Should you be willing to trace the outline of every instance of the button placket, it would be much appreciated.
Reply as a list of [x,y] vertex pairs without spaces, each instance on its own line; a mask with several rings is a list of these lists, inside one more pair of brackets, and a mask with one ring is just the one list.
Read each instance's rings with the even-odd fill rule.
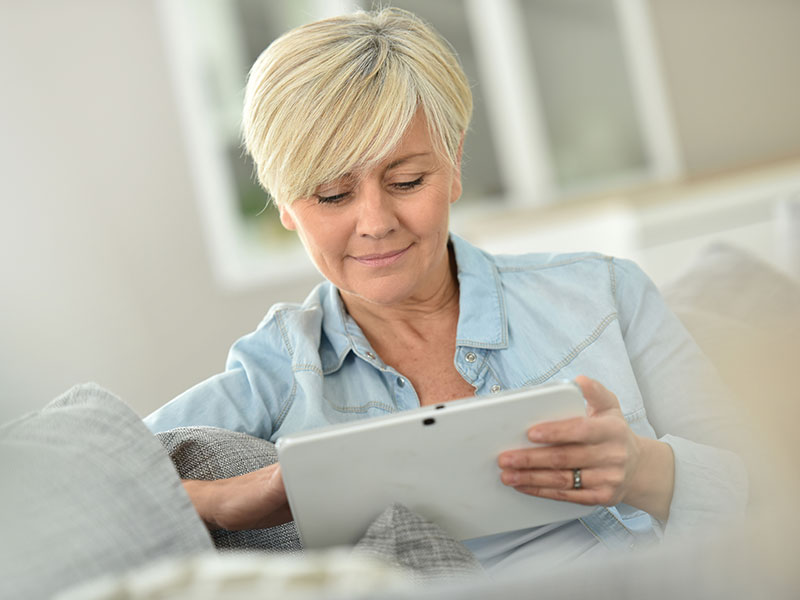
[[419,399],[415,390],[411,382],[404,376],[390,367],[386,368],[385,373],[391,376],[394,384],[394,396],[397,406],[403,408],[414,408],[419,406]]

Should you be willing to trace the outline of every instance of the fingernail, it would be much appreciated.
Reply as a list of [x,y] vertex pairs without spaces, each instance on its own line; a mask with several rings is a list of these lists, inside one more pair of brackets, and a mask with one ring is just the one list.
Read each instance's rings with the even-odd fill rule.
[[505,455],[500,457],[499,462],[499,466],[503,468],[507,468],[512,466],[512,460],[511,456]]
[[533,429],[528,432],[528,439],[533,442],[537,442],[542,441],[543,437],[543,433],[539,430],[537,429]]
[[518,483],[519,477],[518,473],[509,471],[501,473],[501,479],[504,484],[509,485],[514,485]]

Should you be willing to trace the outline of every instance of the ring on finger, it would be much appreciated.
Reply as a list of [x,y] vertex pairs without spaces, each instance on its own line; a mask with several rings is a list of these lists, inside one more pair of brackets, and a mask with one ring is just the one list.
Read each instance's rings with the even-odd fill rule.
[[573,483],[572,487],[575,489],[582,489],[581,469],[576,467],[573,471]]

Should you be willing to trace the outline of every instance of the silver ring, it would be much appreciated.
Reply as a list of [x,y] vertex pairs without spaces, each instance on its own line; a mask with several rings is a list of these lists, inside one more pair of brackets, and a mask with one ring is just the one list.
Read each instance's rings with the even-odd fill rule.
[[573,489],[582,489],[581,473],[581,469],[577,468],[573,470]]

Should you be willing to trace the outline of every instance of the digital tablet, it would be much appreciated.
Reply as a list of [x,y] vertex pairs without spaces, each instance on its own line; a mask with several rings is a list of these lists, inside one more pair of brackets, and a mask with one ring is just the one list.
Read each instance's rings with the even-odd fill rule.
[[371,522],[393,503],[400,503],[441,527],[453,537],[462,540],[585,516],[595,507],[528,496],[501,483],[497,455],[506,450],[533,446],[525,434],[534,423],[585,415],[584,402],[579,388],[573,382],[561,382],[488,396],[468,398],[359,421],[291,434],[279,438],[276,445],[289,503],[304,547],[311,548],[354,544],[363,536]]

